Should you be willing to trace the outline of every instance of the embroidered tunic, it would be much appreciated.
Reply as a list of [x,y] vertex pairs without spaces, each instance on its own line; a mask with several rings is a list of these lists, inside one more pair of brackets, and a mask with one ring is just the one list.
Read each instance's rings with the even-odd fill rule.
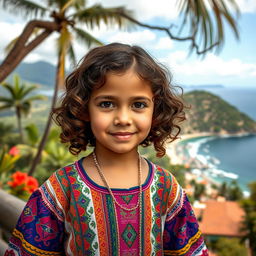
[[[9,248],[4,255],[31,255],[53,256],[58,255],[73,255],[77,256],[88,255],[107,255],[111,256],[120,255],[124,256],[153,255],[178,255],[195,256],[208,255],[198,224],[190,204],[184,192],[171,173],[148,161],[149,167],[149,174],[146,181],[143,185],[141,233],[139,231],[140,219],[139,207],[132,211],[124,210],[114,203],[107,189],[98,185],[90,179],[83,168],[81,159],[73,164],[58,170],[36,191],[32,195],[28,201],[20,217],[9,243]],[[113,189],[113,194],[120,204],[129,208],[134,207],[137,203],[139,192],[139,186],[128,189]],[[141,255],[139,251],[139,243],[141,239]]]

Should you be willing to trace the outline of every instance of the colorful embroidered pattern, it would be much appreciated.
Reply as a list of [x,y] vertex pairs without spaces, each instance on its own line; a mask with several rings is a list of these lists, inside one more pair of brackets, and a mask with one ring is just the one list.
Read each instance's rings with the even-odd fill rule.
[[[82,159],[76,163],[56,171],[31,197],[27,203],[20,217],[9,243],[9,247],[5,254],[14,256],[23,255],[27,256],[36,255],[65,255],[69,256],[74,255],[80,256],[85,255],[115,256],[122,255],[126,256],[139,255],[139,243],[141,235],[141,255],[166,255],[197,256],[208,255],[204,242],[191,206],[185,194],[173,176],[169,172],[149,162],[150,171],[147,180],[143,185],[142,204],[142,231],[139,237],[139,208],[132,211],[125,211],[114,203],[107,189],[96,184],[89,178],[82,166]],[[116,199],[121,205],[131,208],[135,206],[138,200],[139,186],[129,189],[112,189]]]

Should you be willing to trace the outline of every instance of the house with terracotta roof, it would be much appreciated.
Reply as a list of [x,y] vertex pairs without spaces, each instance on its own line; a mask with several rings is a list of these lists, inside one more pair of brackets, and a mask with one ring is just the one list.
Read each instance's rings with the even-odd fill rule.
[[207,240],[214,240],[220,237],[235,237],[239,238],[243,235],[240,230],[241,226],[241,222],[245,214],[244,211],[237,202],[232,201],[218,200],[210,200],[200,204],[194,205],[194,210],[199,222],[200,228],[202,232]]

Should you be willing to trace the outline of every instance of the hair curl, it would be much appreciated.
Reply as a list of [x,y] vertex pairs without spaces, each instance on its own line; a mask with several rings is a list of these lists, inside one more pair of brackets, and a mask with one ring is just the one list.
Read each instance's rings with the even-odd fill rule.
[[140,47],[117,43],[113,43],[107,45],[95,48],[88,52],[75,69],[67,78],[65,83],[66,91],[62,99],[60,106],[54,109],[52,113],[54,120],[62,129],[60,136],[62,143],[70,143],[69,147],[69,151],[75,155],[79,154],[82,150],[86,150],[87,146],[95,146],[95,139],[88,121],[88,105],[91,93],[94,89],[104,85],[108,72],[121,73],[127,71],[131,66],[139,76],[150,84],[153,92],[154,109],[151,129],[147,137],[141,144],[143,147],[153,144],[158,156],[161,157],[165,155],[164,143],[176,140],[181,130],[179,123],[185,120],[184,105],[181,99],[176,93],[175,87],[171,83],[171,76],[168,70],[162,64],[158,63],[144,50]]

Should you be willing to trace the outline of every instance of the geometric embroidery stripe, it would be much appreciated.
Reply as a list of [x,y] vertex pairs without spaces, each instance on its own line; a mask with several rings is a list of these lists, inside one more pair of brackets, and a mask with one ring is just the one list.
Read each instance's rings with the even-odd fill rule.
[[[90,217],[85,221],[82,217],[86,217],[84,216],[78,216],[78,220],[80,225],[81,225],[81,231],[80,237],[84,237],[83,238],[88,240],[87,243],[87,247],[89,241],[90,247],[88,248],[84,248],[83,254],[84,253],[85,254],[89,251],[94,255],[99,255],[99,243],[97,234],[96,219],[93,202],[91,191],[90,189],[84,182],[78,174],[77,170],[76,173],[76,179],[77,183],[75,184],[79,184],[81,189],[81,194],[79,198],[77,194],[76,202],[81,202],[85,200],[84,204],[80,205],[75,204],[77,209],[79,207],[80,209],[85,211],[85,215]],[[88,225],[85,224],[88,220]],[[75,191],[74,187],[72,191]],[[84,242],[82,246],[85,246]]]
[[14,229],[13,233],[13,237],[14,236],[20,239],[21,242],[24,249],[31,253],[36,255],[49,256],[61,255],[62,253],[60,252],[46,251],[38,248],[32,245],[25,240],[22,233],[21,233],[16,229]]
[[152,251],[154,252],[154,256],[156,254],[157,250],[157,242],[156,240],[157,232],[154,231],[157,229],[156,221],[157,217],[156,206],[154,202],[154,198],[157,197],[158,185],[157,187],[158,178],[159,174],[157,170],[156,172],[153,179],[152,183],[150,187],[150,200],[152,216],[153,222],[152,221],[152,226],[150,234],[150,242],[152,246]]
[[143,231],[142,241],[144,241],[144,246],[142,247],[144,250],[143,254],[141,255],[151,255],[151,243],[150,239],[152,230],[152,214],[150,196],[150,189],[146,189],[144,193],[145,193],[143,203],[144,201],[144,205],[143,212],[145,212],[144,222],[144,226]]
[[177,201],[177,197],[179,194],[179,190],[181,189],[177,181],[174,177],[175,176],[171,175],[172,181],[171,191],[170,198],[171,205],[168,206],[168,211],[170,211],[170,210],[176,202]]
[[50,209],[52,211],[53,211],[59,220],[64,221],[64,210],[58,200],[54,189],[49,179],[39,188],[39,190],[41,193],[43,200],[47,205]]
[[[169,221],[175,217],[182,207],[183,206],[185,194],[181,187],[180,186],[177,190],[175,197],[175,204],[172,204],[172,207],[168,209],[167,218],[166,216],[166,221]],[[171,198],[168,200],[172,200]]]
[[139,223],[139,227],[141,224],[141,230],[138,231],[141,232],[140,237],[143,238],[139,240],[141,240],[141,250],[143,250],[139,253],[142,255],[147,255],[144,252],[144,245],[145,239],[144,241],[145,235],[145,198],[144,196],[145,192],[142,192],[142,209],[140,210],[141,214],[141,223]]
[[108,240],[106,223],[104,211],[105,210],[103,204],[102,199],[102,195],[98,192],[94,190],[91,190],[93,200],[95,216],[96,217],[97,229],[97,234],[99,242],[99,255],[103,256],[108,255],[109,248],[109,242]]
[[70,195],[70,213],[72,221],[75,243],[76,255],[81,255],[85,250],[85,244],[82,238],[83,236],[84,231],[82,228],[79,211],[78,206],[75,202],[78,202],[76,191],[77,187],[79,187],[80,186],[76,183],[78,182],[75,171],[71,171],[67,174],[69,175],[69,179],[68,180],[70,184],[70,189],[71,187],[72,191]]
[[192,256],[205,255],[207,254],[203,252],[208,250],[207,249],[207,248],[205,244],[204,245],[204,241],[202,241],[200,246],[190,255]]
[[115,206],[110,194],[106,194],[105,197],[106,201],[106,205],[108,213],[108,220],[110,234],[110,238],[111,252],[112,252],[111,256],[115,256],[119,255],[118,249],[119,245],[119,237],[117,237],[118,232],[119,233],[117,229],[117,219]]
[[174,250],[164,250],[164,255],[170,255],[174,256],[183,255],[190,249],[191,245],[195,243],[201,236],[201,232],[199,229],[198,232],[192,237],[191,237],[186,245],[186,246],[181,249],[173,251]]

